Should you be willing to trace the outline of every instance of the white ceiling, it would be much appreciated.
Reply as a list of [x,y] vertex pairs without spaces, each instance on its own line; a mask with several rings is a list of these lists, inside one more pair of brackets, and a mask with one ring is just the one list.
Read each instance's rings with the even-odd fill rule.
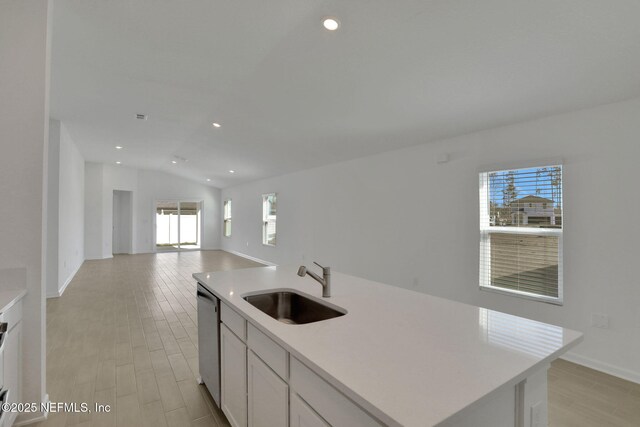
[[[221,187],[421,143],[440,138],[640,95],[640,3],[636,0],[351,0],[347,1],[303,0],[56,0],[54,7],[51,114],[65,124],[87,160],[161,170]],[[338,16],[343,26],[336,32],[325,31],[320,20],[327,15]],[[136,112],[150,115],[147,121],[135,120]],[[189,160],[171,165],[175,155]],[[221,129],[211,127],[213,120],[222,123]],[[115,144],[126,147],[120,153],[114,149]]]

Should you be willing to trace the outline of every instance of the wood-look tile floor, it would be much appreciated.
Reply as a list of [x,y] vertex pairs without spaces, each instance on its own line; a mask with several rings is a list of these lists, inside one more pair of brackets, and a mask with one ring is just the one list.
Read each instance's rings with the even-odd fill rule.
[[634,383],[579,365],[559,359],[553,363],[548,375],[549,426],[554,427],[636,427],[640,426],[640,384]]
[[109,426],[128,427],[229,426],[227,420],[215,405],[205,387],[197,384],[196,379],[198,373],[196,284],[191,274],[195,272],[225,270],[261,266],[257,263],[222,251],[198,251],[193,252],[128,255],[117,256],[108,260],[86,261],[61,297],[47,300],[47,388],[51,402],[95,402],[111,405],[112,412],[87,414],[51,413],[46,421],[38,424],[44,426]]
[[[114,256],[111,260],[86,261],[62,297],[47,300],[47,387],[51,402],[80,402],[108,404],[113,408],[110,413],[75,414],[53,413],[40,426],[116,426],[120,427],[229,426],[227,420],[215,405],[205,387],[198,385],[195,379],[198,373],[197,324],[194,272],[227,270],[261,265],[222,251],[199,251],[193,252]],[[549,426],[554,427],[640,427],[640,386],[563,360],[557,360],[549,371]]]

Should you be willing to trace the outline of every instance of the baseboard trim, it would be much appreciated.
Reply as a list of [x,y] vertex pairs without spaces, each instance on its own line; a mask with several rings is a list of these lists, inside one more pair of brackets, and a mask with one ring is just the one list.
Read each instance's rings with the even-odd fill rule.
[[85,261],[101,260],[108,259],[112,259],[113,257],[113,255],[109,256],[103,257],[89,257],[85,258]]
[[595,370],[600,371],[613,376],[621,378],[625,380],[640,384],[640,373],[622,368],[597,360],[571,352],[569,352],[560,357],[563,359]]
[[76,268],[73,272],[68,278],[58,292],[58,296],[62,296],[62,295],[77,273],[82,266],[84,262],[83,260]]
[[[16,427],[33,424],[38,422],[45,421],[48,417],[48,411],[47,411],[33,418],[28,419],[15,422],[13,425]],[[50,402],[48,393],[47,395],[46,393],[42,399],[43,403],[47,404]]]
[[268,266],[277,266],[277,264],[255,257],[236,251],[227,249],[223,249],[223,251],[228,252],[241,257],[260,263],[264,264]]
[[62,286],[63,287],[59,288],[57,292],[47,294],[47,298],[54,298],[61,297],[62,295],[77,273],[82,266],[84,262],[84,260],[83,260],[70,275]]

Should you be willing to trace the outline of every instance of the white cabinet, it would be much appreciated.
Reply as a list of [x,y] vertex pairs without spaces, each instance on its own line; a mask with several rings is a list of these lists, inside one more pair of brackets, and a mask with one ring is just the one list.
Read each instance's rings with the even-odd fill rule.
[[4,389],[10,390],[8,403],[15,403],[19,402],[21,384],[20,383],[20,358],[21,336],[21,324],[19,323],[7,333],[6,332],[3,359],[3,374]]
[[221,346],[221,408],[231,425],[235,427],[247,427],[247,354],[246,345],[223,324],[221,324],[221,334],[220,338]]
[[[4,333],[4,342],[0,356],[0,381],[2,390],[8,390],[6,403],[16,403],[21,402],[21,390],[22,386],[21,382],[22,364],[22,325],[21,321],[22,315],[22,310],[21,301],[18,301],[0,314],[0,322],[6,322],[8,331]],[[7,426],[12,426],[18,414],[17,412],[8,412],[2,414],[0,425]]]
[[279,376],[286,381],[288,377],[288,352],[263,333],[258,330],[255,326],[248,324],[247,329],[247,346]]
[[276,427],[280,426],[284,427],[288,426],[288,385],[268,366],[251,350],[248,353],[248,426],[251,427]]
[[235,427],[370,427],[383,425],[304,364],[293,357],[280,345],[232,309],[223,303],[221,307],[220,347],[221,355],[221,408],[231,425]]
[[329,425],[310,407],[294,392],[291,392],[290,403],[290,421],[291,419],[290,427],[329,427]]
[[290,378],[289,382],[291,389],[297,393],[324,419],[333,426],[340,427],[363,427],[382,426],[382,424],[362,409],[305,365],[292,356],[290,362]]

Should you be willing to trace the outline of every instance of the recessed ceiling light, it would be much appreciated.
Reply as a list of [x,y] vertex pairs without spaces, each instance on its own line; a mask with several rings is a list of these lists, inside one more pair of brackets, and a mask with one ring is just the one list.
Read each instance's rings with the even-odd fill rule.
[[234,172],[235,174],[235,170],[229,170],[229,173],[233,174]]
[[139,120],[147,120],[148,116],[149,115],[143,114],[138,113],[137,115],[136,113],[136,118]]
[[334,31],[338,29],[340,25],[339,21],[335,18],[332,17],[328,17],[323,19],[323,25],[326,29],[330,31]]
[[221,126],[219,123],[215,122],[212,123],[213,127],[218,128],[222,127]]
[[115,163],[119,165],[121,164],[121,161],[116,161]]
[[118,150],[120,150],[124,147],[120,146],[116,146],[114,147]]
[[212,180],[208,178],[207,177],[206,181],[209,182]]
[[173,164],[177,164],[177,161],[176,160],[172,160],[171,163]]

